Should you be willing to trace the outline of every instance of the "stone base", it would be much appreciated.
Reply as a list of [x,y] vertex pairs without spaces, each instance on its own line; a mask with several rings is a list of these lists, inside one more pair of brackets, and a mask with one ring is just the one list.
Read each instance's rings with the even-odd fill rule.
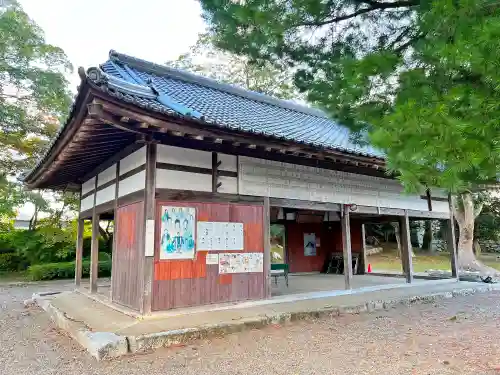
[[[453,282],[448,284],[420,286],[381,291],[311,300],[298,300],[291,303],[269,304],[270,308],[259,306],[251,306],[244,309],[226,310],[211,313],[205,312],[160,318],[142,320],[123,315],[125,319],[120,322],[120,316],[111,314],[106,306],[94,305],[90,306],[95,312],[93,328],[83,320],[87,315],[77,318],[73,317],[84,308],[82,301],[76,306],[67,307],[68,311],[55,307],[57,298],[74,298],[69,291],[58,295],[34,295],[31,303],[35,303],[46,311],[57,326],[66,332],[98,360],[109,359],[131,353],[143,353],[162,347],[168,347],[193,341],[242,331],[248,329],[256,329],[275,324],[284,324],[298,320],[315,319],[328,316],[333,317],[341,315],[367,313],[420,303],[430,303],[445,299],[500,289],[497,285]],[[115,332],[103,331],[103,327],[107,327]]]

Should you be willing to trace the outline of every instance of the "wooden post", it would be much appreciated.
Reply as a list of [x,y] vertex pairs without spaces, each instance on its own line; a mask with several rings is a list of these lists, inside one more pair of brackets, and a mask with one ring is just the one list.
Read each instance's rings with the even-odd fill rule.
[[366,250],[367,252],[366,239],[366,231],[365,224],[362,224],[361,228],[362,244],[362,257],[361,262],[362,260],[362,266],[361,270],[362,270],[361,274],[366,274],[368,261],[367,260],[367,255]]
[[343,257],[344,261],[344,269],[345,285],[345,289],[352,289],[352,279],[353,275],[352,266],[352,255],[351,242],[350,219],[350,205],[343,205],[341,222],[342,230]]
[[143,276],[142,287],[143,285],[142,302],[140,305],[140,311],[142,315],[151,314],[152,304],[152,300],[154,269],[154,241],[155,213],[156,170],[157,150],[157,145],[153,143],[148,143],[146,151],[146,180],[144,200],[144,218],[143,243],[144,249]]
[[263,239],[264,237],[264,298],[271,298],[271,252],[270,229],[270,202],[269,197],[264,197],[263,216],[264,234]]
[[96,211],[94,206],[92,217],[92,226],[91,249],[91,255],[90,278],[90,293],[97,293],[98,266],[98,260],[99,244],[98,240],[99,236],[99,224],[100,216],[96,212]]
[[458,256],[456,242],[455,226],[455,222],[452,204],[451,197],[450,193],[448,197],[449,202],[450,218],[447,222],[447,246],[450,253],[452,273],[452,277],[457,279],[459,281]]
[[412,251],[411,239],[410,234],[410,228],[408,212],[405,209],[405,214],[400,220],[400,227],[402,247],[401,256],[402,254],[403,269],[406,279],[406,283],[412,283],[413,281]]
[[80,287],[82,275],[82,267],[83,247],[84,219],[78,219],[77,224],[76,252],[75,267],[75,286],[76,288]]
[[94,198],[92,216],[92,226],[91,249],[91,254],[90,277],[90,293],[97,293],[98,266],[98,260],[99,244],[98,240],[99,236],[99,223],[100,217],[96,211],[96,202],[98,182],[98,175],[96,175],[95,179]]
[[118,207],[119,188],[120,166],[120,161],[117,161],[116,165],[115,184],[114,210],[114,214],[113,216],[114,220],[113,227],[113,232],[112,255],[111,278],[111,284],[110,297],[113,302],[113,277],[116,270],[115,266],[115,262],[117,247],[118,240],[117,236],[118,230],[117,232],[118,217],[117,219]]
[[216,193],[218,190],[219,185],[218,178],[218,168],[220,164],[218,160],[218,155],[216,152],[212,152],[212,192]]

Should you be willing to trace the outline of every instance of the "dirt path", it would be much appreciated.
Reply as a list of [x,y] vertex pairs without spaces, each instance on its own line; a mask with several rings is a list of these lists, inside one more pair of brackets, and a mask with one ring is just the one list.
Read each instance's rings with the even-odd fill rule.
[[[71,374],[86,375],[154,375],[187,374],[200,375],[223,374],[284,374],[288,375],[337,374],[426,374],[480,374],[500,374],[500,292],[446,300],[438,303],[396,309],[386,312],[297,323],[283,327],[278,326],[247,332],[209,341],[201,341],[189,346],[162,350],[146,355],[134,356],[108,362],[96,362],[69,339],[56,331],[43,312],[35,308],[25,309],[21,303],[35,291],[55,289],[53,284],[7,287],[0,287],[0,374],[5,375],[67,375]],[[58,282],[57,289],[70,289],[72,284]]]

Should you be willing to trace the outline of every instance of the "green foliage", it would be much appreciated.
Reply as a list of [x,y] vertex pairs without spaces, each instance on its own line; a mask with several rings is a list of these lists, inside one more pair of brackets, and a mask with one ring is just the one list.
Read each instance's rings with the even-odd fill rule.
[[18,271],[20,267],[20,260],[18,256],[14,253],[0,253],[0,272],[5,271]]
[[242,1],[200,0],[217,47],[246,56],[251,60],[295,70],[295,82],[299,89],[307,93],[309,101],[317,104],[357,132],[358,140],[368,140],[387,154],[389,168],[398,172],[407,190],[418,190],[425,186],[438,186],[453,192],[462,192],[481,184],[496,181],[500,170],[500,63],[500,4],[488,0],[380,1],[356,0],[296,0],[292,2],[279,0],[248,0]]
[[70,95],[65,74],[71,72],[72,68],[64,52],[59,48],[46,43],[44,33],[39,27],[23,10],[15,0],[9,0],[0,6],[0,219],[10,218],[15,215],[14,208],[27,201],[39,200],[35,193],[25,193],[19,184],[14,182],[25,170],[31,168],[43,153],[46,147],[59,129],[59,120],[65,117],[70,104]]
[[25,264],[30,265],[42,263],[61,261],[66,261],[74,258],[75,254],[75,243],[70,232],[54,227],[43,227],[35,231],[26,231],[18,230],[7,233],[1,236],[3,243],[13,250],[19,258],[23,260]]
[[246,57],[226,52],[215,47],[209,35],[205,34],[201,34],[196,44],[192,47],[188,53],[179,56],[177,60],[167,62],[167,65],[179,69],[185,70],[211,78],[221,82],[232,84],[260,93],[277,97],[284,99],[299,99],[300,95],[293,85],[292,76],[289,71],[285,71],[278,68],[269,63],[257,64]]
[[481,241],[491,241],[500,242],[500,198],[493,194],[483,198],[483,207],[481,213],[476,219],[474,237]]
[[[32,281],[59,279],[65,279],[74,278],[75,274],[75,262],[61,262],[57,263],[49,263],[29,266],[27,274]],[[101,277],[107,277],[111,275],[111,261],[99,261],[98,276]],[[90,275],[90,261],[83,261],[83,270],[82,275],[85,277]]]

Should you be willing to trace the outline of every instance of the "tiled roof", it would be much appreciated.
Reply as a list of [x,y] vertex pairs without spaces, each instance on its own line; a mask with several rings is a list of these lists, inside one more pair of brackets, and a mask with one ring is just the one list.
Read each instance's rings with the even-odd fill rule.
[[320,147],[373,157],[383,158],[383,153],[368,145],[358,145],[351,140],[349,129],[332,120],[322,111],[292,102],[278,99],[230,85],[220,83],[211,79],[148,62],[111,51],[109,60],[100,66],[110,82],[116,84],[114,88],[121,92],[121,97],[147,108],[161,112],[193,117],[221,127],[270,136]]

